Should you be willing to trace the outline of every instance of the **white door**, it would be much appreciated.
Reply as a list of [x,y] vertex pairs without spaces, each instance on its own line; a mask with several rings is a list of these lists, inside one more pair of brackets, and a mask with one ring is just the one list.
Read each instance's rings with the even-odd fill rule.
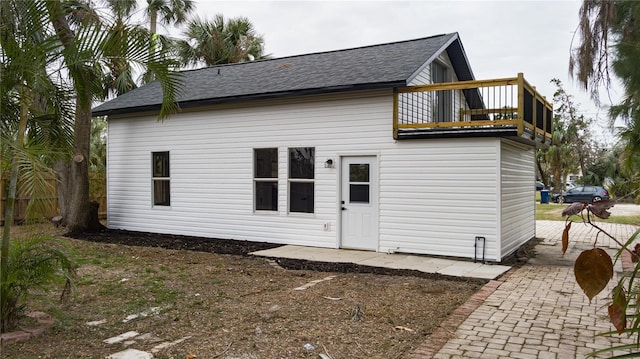
[[378,183],[377,158],[373,156],[351,157],[342,157],[341,166],[341,247],[354,249],[377,250],[378,246]]

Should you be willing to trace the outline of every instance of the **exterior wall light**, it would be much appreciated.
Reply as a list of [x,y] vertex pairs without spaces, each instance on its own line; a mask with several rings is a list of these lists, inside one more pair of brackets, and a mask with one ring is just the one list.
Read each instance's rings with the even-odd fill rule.
[[324,168],[334,168],[334,163],[333,159],[327,159],[324,164]]

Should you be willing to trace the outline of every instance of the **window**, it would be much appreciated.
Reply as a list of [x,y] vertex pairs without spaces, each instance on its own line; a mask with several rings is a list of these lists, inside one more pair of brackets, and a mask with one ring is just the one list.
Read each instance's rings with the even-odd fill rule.
[[169,158],[169,151],[163,152],[152,152],[152,173],[153,195],[153,205],[160,206],[170,206],[170,181]]
[[370,203],[370,175],[369,177],[370,170],[368,162],[363,164],[349,164],[349,203]]
[[312,147],[302,147],[298,148],[289,148],[289,212],[314,213],[314,168],[315,160],[314,155],[315,149]]
[[[450,122],[452,119],[452,90],[442,90],[440,91],[436,91],[434,99],[434,103],[433,112],[434,122]],[[436,83],[451,82],[452,80],[449,68],[445,65],[439,62],[434,61],[432,64],[432,83]]]
[[254,149],[254,205],[255,210],[274,211],[278,211],[278,153],[277,148],[268,148],[264,149]]

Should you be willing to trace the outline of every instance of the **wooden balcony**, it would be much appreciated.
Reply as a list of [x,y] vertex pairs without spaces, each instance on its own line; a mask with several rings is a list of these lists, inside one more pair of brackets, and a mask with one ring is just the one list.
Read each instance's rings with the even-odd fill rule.
[[510,78],[442,83],[396,88],[394,94],[394,103],[393,134],[395,139],[458,137],[506,137],[529,144],[546,146],[550,144],[553,125],[553,106],[525,80],[523,74],[519,73],[516,77]]

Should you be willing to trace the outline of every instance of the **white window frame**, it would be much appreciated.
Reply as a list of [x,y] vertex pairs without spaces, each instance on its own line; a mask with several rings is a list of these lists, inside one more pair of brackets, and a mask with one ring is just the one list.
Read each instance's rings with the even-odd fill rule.
[[[315,215],[316,196],[315,175],[316,155],[316,151],[315,147],[307,146],[299,146],[295,147],[288,147],[287,150],[287,214],[304,215]],[[313,164],[312,168],[313,174],[313,178],[291,178],[291,153],[290,151],[296,148],[313,148]],[[310,212],[291,211],[291,202],[292,198],[291,193],[291,183],[311,183],[313,186],[313,208]]]
[[[151,154],[151,203],[153,207],[167,208],[171,206],[171,180],[170,151],[152,151]],[[166,161],[168,176],[155,176],[155,160],[156,154],[162,154],[166,153],[167,158]],[[160,182],[158,181],[168,182],[168,203],[157,203],[156,198],[156,182]]]
[[[260,148],[253,148],[253,159],[252,163],[253,169],[253,208],[254,212],[259,213],[278,213],[280,208],[279,203],[279,164],[278,147],[262,147]],[[276,171],[276,177],[257,177],[256,165],[257,158],[256,151],[263,150],[273,150],[276,149],[276,163],[278,167]],[[275,200],[276,208],[275,210],[267,209],[257,209],[257,196],[257,183],[276,183],[277,194]]]

